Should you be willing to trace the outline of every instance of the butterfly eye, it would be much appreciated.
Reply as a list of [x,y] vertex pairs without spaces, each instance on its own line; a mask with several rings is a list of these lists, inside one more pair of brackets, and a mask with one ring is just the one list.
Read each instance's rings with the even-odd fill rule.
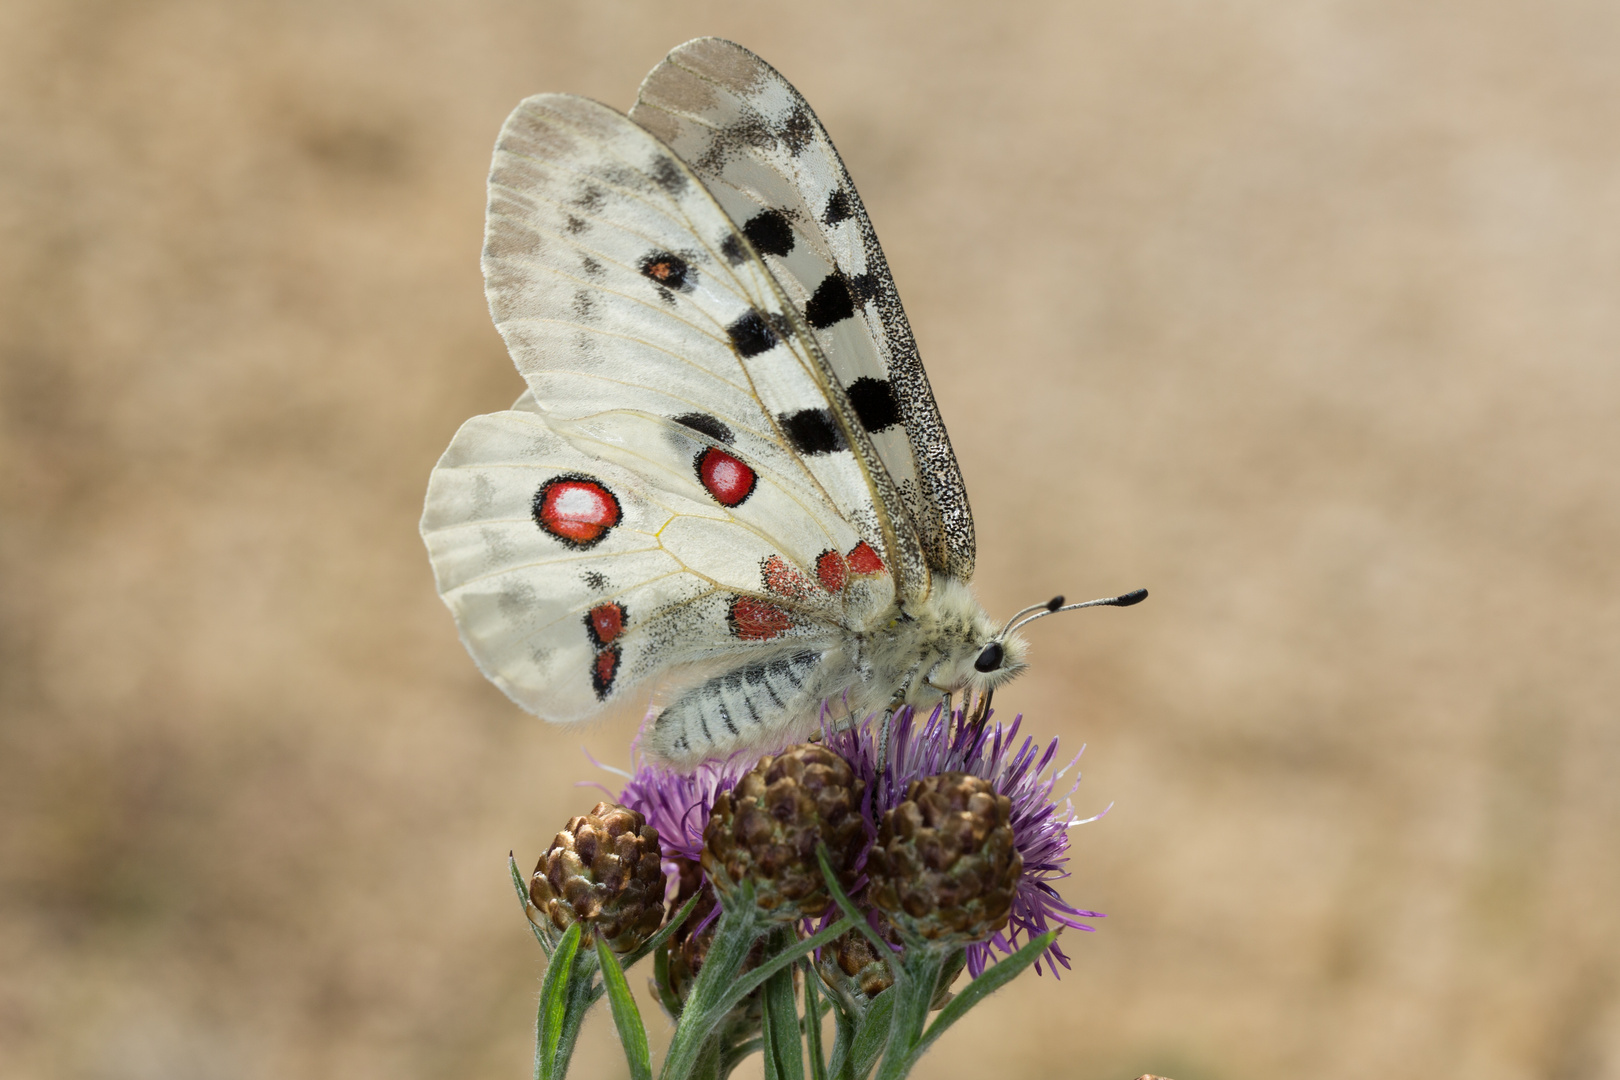
[[1004,654],[1003,645],[997,641],[991,641],[983,650],[974,663],[975,669],[982,673],[987,673],[998,669],[1001,665]]

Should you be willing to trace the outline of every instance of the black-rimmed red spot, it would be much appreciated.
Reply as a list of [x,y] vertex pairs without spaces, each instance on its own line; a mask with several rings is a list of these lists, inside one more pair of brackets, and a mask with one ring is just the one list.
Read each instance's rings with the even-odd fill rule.
[[785,610],[775,605],[750,597],[738,597],[732,604],[729,614],[733,635],[743,640],[767,640],[780,635],[792,626],[791,618]]
[[722,505],[729,508],[737,506],[746,500],[753,491],[757,481],[757,475],[751,467],[736,457],[716,447],[711,447],[699,453],[694,462],[697,474],[704,488]]
[[586,614],[585,623],[589,634],[594,644],[599,647],[607,646],[620,636],[624,629],[627,613],[623,603],[609,602],[592,607]]
[[811,583],[807,577],[778,555],[771,555],[762,563],[762,579],[767,590],[782,596],[799,597],[808,595],[812,587]]
[[595,692],[599,699],[605,699],[610,693],[615,679],[620,658],[620,651],[615,645],[600,650],[595,656],[592,667],[592,681]]
[[557,476],[541,485],[533,499],[532,514],[540,528],[571,546],[587,548],[599,542],[618,524],[622,516],[619,502],[610,490],[593,478],[579,475]]
[[846,559],[850,572],[860,575],[882,574],[885,569],[882,559],[865,541],[861,541],[847,554]]
[[822,585],[828,592],[835,593],[841,591],[847,582],[849,568],[843,555],[833,550],[827,550],[816,558],[816,575]]

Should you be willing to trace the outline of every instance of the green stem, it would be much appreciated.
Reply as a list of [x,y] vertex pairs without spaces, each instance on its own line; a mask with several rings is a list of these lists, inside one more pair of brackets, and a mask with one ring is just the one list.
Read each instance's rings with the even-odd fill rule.
[[880,1055],[884,1052],[893,1010],[897,998],[896,989],[892,986],[876,996],[855,1022],[847,1069],[843,1075],[850,1080],[864,1080],[870,1074]]
[[562,1032],[558,1043],[553,1080],[564,1080],[585,1018],[591,1007],[604,993],[604,985],[595,977],[598,969],[593,956],[583,951],[576,959],[574,980],[570,983],[569,998]]
[[823,1052],[821,1021],[823,1013],[820,1004],[820,981],[813,958],[808,957],[803,961],[804,981],[804,1030],[811,1080],[829,1080]]
[[[708,1039],[701,1047],[691,1073],[691,1080],[722,1080],[729,1075],[730,1069],[723,1061],[721,1040],[717,1037]],[[735,1061],[730,1066],[734,1067]]]
[[[790,964],[773,973],[763,984],[763,998],[765,1075],[768,1080],[803,1080],[803,1046],[793,978],[794,965]],[[791,927],[780,927],[771,936],[772,951],[779,953],[792,945],[796,938]]]
[[876,1080],[900,1080],[909,1072],[914,1060],[913,1052],[920,1043],[941,974],[950,957],[950,951],[929,947],[919,942],[908,946],[902,956],[899,979],[890,992],[896,994],[889,1031],[888,1043]]
[[734,983],[757,936],[756,915],[751,883],[745,881],[722,907],[713,938],[701,970],[682,1010],[682,1015],[660,1074],[666,1080],[682,1080],[691,1075],[724,1013],[718,1006]]
[[855,1080],[851,1058],[851,1053],[857,1029],[857,1018],[835,1002],[833,1007],[835,1022],[835,1038],[830,1059],[829,1074],[832,1080]]

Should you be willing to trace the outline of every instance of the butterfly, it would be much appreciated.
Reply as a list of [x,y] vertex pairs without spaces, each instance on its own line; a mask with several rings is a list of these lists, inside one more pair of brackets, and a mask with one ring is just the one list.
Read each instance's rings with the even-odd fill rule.
[[[975,532],[962,477],[887,265],[859,196],[823,127],[799,93],[760,57],[729,41],[706,37],[679,46],[648,75],[628,116],[577,95],[543,94],[523,100],[501,128],[490,175],[483,267],[491,315],[529,389],[508,410],[468,420],[432,472],[421,527],[440,590],[478,667],[519,705],[551,721],[581,721],[656,680],[675,685],[641,741],[651,755],[677,765],[793,740],[819,727],[825,702],[849,717],[991,691],[1027,666],[1020,623],[1063,608],[1061,597],[996,623],[972,596]],[[1093,603],[1135,603],[1135,593]]]

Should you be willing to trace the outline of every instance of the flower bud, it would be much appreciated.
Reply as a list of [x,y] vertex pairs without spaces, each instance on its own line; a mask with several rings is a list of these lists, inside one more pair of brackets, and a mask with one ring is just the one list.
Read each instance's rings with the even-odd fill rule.
[[[893,985],[893,976],[887,961],[859,929],[852,929],[820,950],[815,965],[824,984],[837,995],[850,997],[864,1004]],[[885,939],[894,940],[893,931],[884,919],[880,933]]]
[[902,938],[949,946],[982,941],[1007,924],[1022,865],[1010,821],[1011,799],[996,792],[991,782],[966,773],[949,772],[912,781],[904,801],[884,815],[877,842],[868,857],[866,899],[885,913],[901,932]]
[[845,760],[819,744],[803,744],[762,760],[730,790],[717,796],[705,833],[704,868],[724,902],[742,881],[752,881],[756,906],[774,923],[823,914],[831,903],[816,855],[817,843],[826,843],[834,867],[848,880],[867,834],[859,811],[864,787]]
[[553,939],[577,920],[584,922],[586,943],[599,933],[616,953],[631,953],[662,924],[664,883],[658,834],[638,812],[606,801],[598,803],[588,814],[571,819],[538,863],[529,884],[530,919]]

